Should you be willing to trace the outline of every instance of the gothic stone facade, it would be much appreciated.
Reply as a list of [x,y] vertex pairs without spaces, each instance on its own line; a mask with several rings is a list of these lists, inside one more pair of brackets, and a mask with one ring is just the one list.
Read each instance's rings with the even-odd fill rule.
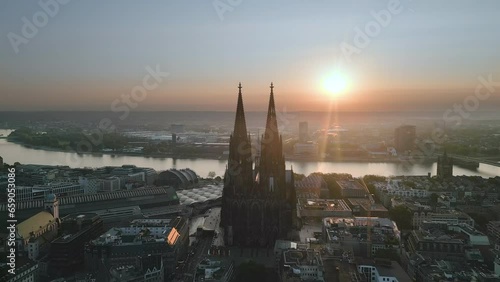
[[282,148],[282,138],[278,130],[272,83],[265,132],[260,139],[260,155],[256,156],[247,131],[240,83],[234,129],[230,139],[229,159],[224,181],[221,222],[224,229],[225,241],[227,245],[262,247],[272,247],[276,239],[286,238],[288,233],[292,228],[293,216],[295,216],[296,200],[293,183],[293,170],[285,170],[285,161]]

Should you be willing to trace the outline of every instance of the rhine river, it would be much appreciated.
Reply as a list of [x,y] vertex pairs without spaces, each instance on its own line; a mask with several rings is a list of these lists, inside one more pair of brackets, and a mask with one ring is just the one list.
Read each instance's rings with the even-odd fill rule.
[[[131,164],[141,167],[149,167],[159,171],[175,168],[179,169],[190,168],[202,177],[206,177],[210,171],[214,171],[218,176],[223,176],[227,160],[200,159],[186,159],[158,158],[138,156],[80,154],[69,152],[62,152],[28,148],[21,145],[9,142],[5,139],[0,139],[0,155],[5,163],[11,164],[18,162],[25,164],[66,165],[72,167],[89,167],[120,166],[126,164]],[[398,163],[341,162],[305,161],[287,161],[286,165],[288,170],[292,165],[294,172],[307,175],[314,172],[333,173],[348,173],[356,177],[370,174],[386,176],[401,175],[427,175],[428,171],[434,176],[436,172],[436,164],[416,164],[408,166]],[[454,175],[473,175],[485,177],[500,176],[500,167],[483,164],[480,164],[480,168],[476,171],[454,166]],[[12,131],[0,129],[0,135],[6,136]]]

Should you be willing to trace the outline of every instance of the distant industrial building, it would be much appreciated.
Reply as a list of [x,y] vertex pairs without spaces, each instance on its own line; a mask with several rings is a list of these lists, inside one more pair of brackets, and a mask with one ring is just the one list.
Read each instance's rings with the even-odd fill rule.
[[[174,188],[170,187],[144,187],[131,190],[121,190],[112,192],[87,195],[82,195],[67,197],[63,197],[58,200],[59,204],[59,211],[62,217],[74,213],[86,213],[88,212],[97,213],[104,221],[122,218],[128,218],[135,215],[140,215],[154,209],[157,215],[166,214],[176,214],[180,213],[182,209],[178,197]],[[18,202],[17,205],[16,215],[18,219],[26,219],[44,209],[44,200],[35,200],[27,202]],[[7,203],[0,203],[0,211],[6,211]]]
[[29,201],[42,199],[49,194],[54,194],[59,197],[63,197],[92,194],[100,192],[111,192],[123,189],[129,189],[151,185],[155,182],[157,176],[156,171],[150,168],[139,168],[133,165],[124,165],[120,167],[104,167],[93,170],[91,169],[71,169],[67,167],[24,165],[19,170],[19,176],[16,180],[17,186],[16,201]]
[[163,186],[171,186],[177,189],[186,189],[197,183],[198,183],[198,177],[195,172],[188,168],[184,169],[179,169],[181,170],[173,169],[168,170],[160,173],[156,181],[156,185]]
[[21,186],[16,187],[16,201],[26,201],[41,200],[45,198],[50,194],[54,194],[59,197],[73,196],[78,195],[83,195],[84,191],[83,187],[79,183],[69,182],[60,182],[56,183],[51,183],[43,185],[35,185],[31,187]]
[[340,189],[341,195],[344,198],[363,198],[368,196],[368,191],[362,184],[357,181],[353,179],[350,179],[346,180],[337,180],[336,182]]
[[416,133],[416,126],[410,125],[404,125],[395,129],[395,147],[398,153],[400,154],[406,151],[413,150],[415,145]]

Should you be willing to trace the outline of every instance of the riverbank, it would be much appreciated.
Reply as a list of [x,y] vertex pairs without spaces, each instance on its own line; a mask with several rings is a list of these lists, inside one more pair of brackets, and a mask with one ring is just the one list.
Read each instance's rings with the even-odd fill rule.
[[[182,159],[196,159],[219,160],[227,160],[227,155],[200,154],[195,156],[171,153],[163,153],[145,154],[141,152],[106,151],[92,152],[77,152],[71,149],[64,149],[41,146],[36,146],[13,140],[6,140],[8,142],[20,145],[27,148],[46,151],[69,153],[76,153],[80,155],[87,155],[100,156],[104,155],[117,156],[138,156],[148,158],[156,158],[161,159],[165,158]],[[375,158],[355,157],[346,157],[338,158],[330,157],[289,155],[285,153],[285,158],[287,161],[304,162],[322,162],[345,163],[399,163],[407,161],[394,157],[379,157]],[[435,158],[427,158],[428,162],[431,163],[435,161]]]
[[[0,153],[5,163],[12,164],[16,162],[23,164],[48,165],[60,165],[78,168],[88,167],[95,168],[109,166],[135,165],[139,167],[147,167],[162,171],[173,168],[189,168],[195,171],[198,175],[205,176],[212,172],[222,177],[227,169],[227,158],[217,159],[206,159],[200,158],[182,159],[163,157],[147,157],[140,155],[122,154],[76,154],[72,152],[62,152],[55,150],[34,149],[10,142],[5,139],[0,139]],[[348,173],[356,177],[361,177],[368,174],[385,176],[402,175],[427,175],[430,171],[433,175],[436,170],[436,163],[418,162],[405,163],[385,162],[344,162],[322,161],[310,161],[303,159],[298,161],[286,160],[286,168],[293,167],[294,172],[306,175],[314,172],[331,173]],[[500,175],[500,168],[489,165],[481,164],[478,170],[469,170],[454,166],[454,175],[464,175],[471,176],[492,177]]]

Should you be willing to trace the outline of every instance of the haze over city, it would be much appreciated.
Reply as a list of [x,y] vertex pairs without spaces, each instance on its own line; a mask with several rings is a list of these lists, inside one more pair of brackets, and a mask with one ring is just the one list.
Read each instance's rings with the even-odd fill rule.
[[5,227],[0,230],[0,281],[161,282],[375,282],[500,281],[500,36],[500,1],[430,0],[315,1],[289,0],[131,1],[12,0],[0,2],[0,219]]
[[[281,106],[293,111],[330,111],[331,103],[336,103],[338,111],[403,111],[442,110],[450,107],[475,91],[480,75],[498,82],[500,54],[496,51],[500,45],[497,29],[500,25],[499,6],[496,1],[483,1],[481,5],[468,1],[440,1],[431,3],[419,1],[355,1],[234,1],[235,5],[206,1],[192,3],[176,1],[150,1],[146,3],[131,1],[71,1],[59,7],[59,11],[29,39],[22,36],[23,16],[32,22],[32,16],[43,8],[34,2],[8,1],[0,4],[0,32],[5,35],[0,42],[1,66],[1,96],[6,98],[0,106],[3,111],[76,110],[109,110],[113,101],[130,92],[147,73],[146,65],[170,74],[157,88],[148,92],[147,98],[134,110],[168,111],[173,110],[232,111],[237,83],[242,81],[246,102],[246,110],[265,111],[269,84],[272,80],[276,86],[277,99]],[[330,79],[344,87],[342,95],[331,95],[326,85]],[[498,94],[480,105],[480,110],[493,110],[499,106]],[[360,32],[368,39],[367,44],[355,44]],[[366,32],[366,27],[378,20],[379,29]],[[16,41],[12,34],[23,37],[26,41]]]

